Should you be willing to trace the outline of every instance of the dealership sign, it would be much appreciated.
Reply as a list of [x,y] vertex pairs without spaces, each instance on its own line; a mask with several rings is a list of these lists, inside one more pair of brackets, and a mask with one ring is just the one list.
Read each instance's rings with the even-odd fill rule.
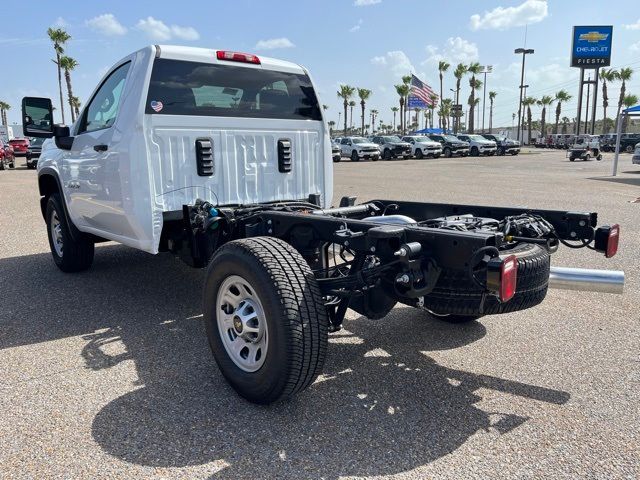
[[612,34],[613,26],[574,26],[571,59],[571,67],[596,68],[609,66],[611,57]]

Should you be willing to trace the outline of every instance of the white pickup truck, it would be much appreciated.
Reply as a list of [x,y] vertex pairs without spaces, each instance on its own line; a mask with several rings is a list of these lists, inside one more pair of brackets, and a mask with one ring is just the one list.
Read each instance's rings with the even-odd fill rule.
[[618,250],[618,225],[597,227],[596,213],[379,200],[356,204],[354,197],[344,197],[338,207],[332,207],[332,154],[328,128],[307,69],[292,63],[238,52],[169,46],[148,46],[120,60],[105,74],[73,126],[53,125],[51,99],[26,96],[22,103],[24,135],[46,138],[37,167],[41,205],[53,258],[60,270],[73,273],[91,267],[95,243],[111,240],[154,254],[170,251],[195,267],[207,267],[203,298],[204,321],[211,349],[222,373],[239,394],[253,402],[271,403],[307,388],[322,370],[328,346],[328,332],[339,330],[348,307],[369,318],[382,318],[399,302],[456,323],[532,307],[543,301],[549,286],[619,292],[623,274],[607,272],[603,281],[589,271],[553,272],[549,257],[562,244],[590,247],[611,257]]

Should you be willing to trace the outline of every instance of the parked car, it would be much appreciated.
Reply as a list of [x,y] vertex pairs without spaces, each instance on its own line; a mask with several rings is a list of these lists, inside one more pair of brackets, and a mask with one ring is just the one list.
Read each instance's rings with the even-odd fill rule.
[[440,143],[443,149],[443,155],[448,158],[454,156],[468,156],[470,151],[470,146],[468,142],[462,141],[454,135],[438,134],[431,134],[429,138]]
[[336,143],[332,141],[331,148],[332,146],[332,156],[333,162],[340,162],[341,160],[341,150],[340,146]]
[[4,142],[4,140],[0,139],[0,170],[5,170],[6,167],[13,168],[15,167],[15,159],[13,149],[9,144]]
[[29,140],[25,138],[18,138],[16,139],[9,140],[9,144],[13,147],[14,151],[14,155],[17,157],[26,157],[29,145]]
[[485,134],[482,136],[487,139],[495,142],[497,146],[497,155],[504,155],[508,154],[512,155],[516,155],[520,153],[520,142],[501,135]]
[[640,143],[639,143],[635,145],[635,148],[634,153],[632,159],[632,163],[640,165]]
[[617,137],[617,133],[609,133],[607,134],[602,134],[599,138],[600,142],[601,150],[605,152],[609,152],[614,151]]
[[573,134],[558,134],[556,141],[556,148],[561,149],[569,149],[572,144],[573,144],[575,135]]
[[411,145],[412,155],[416,158],[420,159],[427,157],[439,158],[442,153],[442,145],[438,142],[432,140],[426,136],[419,136],[406,136],[402,138],[402,141],[409,143]]
[[30,142],[26,156],[26,165],[28,169],[36,169],[37,165],[38,158],[40,157],[42,146],[44,139],[40,138],[34,138],[30,140]]
[[496,142],[489,140],[478,134],[460,134],[462,135],[457,135],[458,139],[469,143],[470,147],[470,156],[479,156],[483,155],[488,156],[492,156],[496,154],[497,150],[497,146]]
[[361,159],[370,159],[376,162],[380,157],[380,152],[375,144],[362,137],[343,137],[340,144],[341,155],[350,157],[352,161],[358,162]]
[[412,152],[412,148],[410,144],[401,140],[398,136],[390,135],[382,136],[378,135],[373,137],[372,141],[378,146],[379,150],[382,154],[382,158],[388,160],[393,158],[402,157],[405,159],[411,158]]

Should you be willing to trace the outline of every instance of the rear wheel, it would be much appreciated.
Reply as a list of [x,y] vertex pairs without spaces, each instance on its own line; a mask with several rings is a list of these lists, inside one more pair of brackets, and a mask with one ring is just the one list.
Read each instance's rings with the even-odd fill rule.
[[217,251],[208,268],[204,291],[204,317],[208,339],[215,359],[224,377],[241,396],[255,403],[268,404],[283,399],[301,391],[311,384],[322,369],[326,354],[328,339],[328,317],[315,276],[307,263],[297,250],[281,240],[268,237],[257,237],[229,242]]
[[591,157],[590,154],[586,154],[584,158],[584,161],[590,161]]
[[89,240],[82,232],[77,231],[76,235],[72,237],[71,230],[74,227],[68,223],[65,214],[60,196],[57,193],[50,196],[47,202],[46,215],[48,238],[52,255],[55,263],[63,272],[77,272],[85,270],[91,266],[94,256],[94,243]]

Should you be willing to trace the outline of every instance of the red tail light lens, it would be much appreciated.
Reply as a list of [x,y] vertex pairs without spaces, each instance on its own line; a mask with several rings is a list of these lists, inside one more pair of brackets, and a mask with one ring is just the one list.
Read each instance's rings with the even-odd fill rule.
[[606,258],[611,258],[617,253],[618,249],[620,228],[619,225],[615,224],[610,229],[607,241],[606,253],[605,254]]
[[618,224],[615,224],[610,226],[603,226],[598,228],[595,233],[595,237],[594,246],[595,250],[604,253],[607,258],[610,258],[617,254],[618,248],[620,232],[620,228]]
[[217,59],[220,60],[239,62],[244,63],[257,64],[261,63],[258,57],[252,54],[243,53],[239,52],[227,51],[217,51]]
[[517,269],[518,271],[517,256],[511,255],[503,259],[497,258],[490,260],[487,266],[487,280],[486,285],[488,290],[496,295],[501,302],[506,302],[513,298],[516,292],[517,280]]

